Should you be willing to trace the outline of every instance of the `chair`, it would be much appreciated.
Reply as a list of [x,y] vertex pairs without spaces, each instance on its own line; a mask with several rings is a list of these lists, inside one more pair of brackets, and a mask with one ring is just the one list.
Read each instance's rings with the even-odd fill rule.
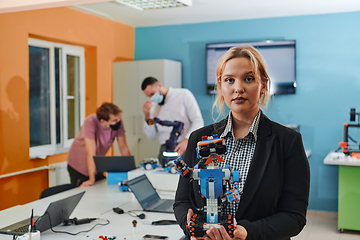
[[41,196],[40,194],[40,199],[56,194],[61,192],[75,188],[77,186],[75,186],[70,183],[69,184],[65,184],[52,187],[50,187],[42,191]]

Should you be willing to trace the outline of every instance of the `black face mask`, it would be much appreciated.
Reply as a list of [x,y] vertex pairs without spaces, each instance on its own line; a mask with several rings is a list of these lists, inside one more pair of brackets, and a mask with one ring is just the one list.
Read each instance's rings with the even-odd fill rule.
[[115,124],[114,125],[110,125],[110,127],[111,129],[116,131],[117,130],[119,129],[121,124],[121,120],[119,121]]

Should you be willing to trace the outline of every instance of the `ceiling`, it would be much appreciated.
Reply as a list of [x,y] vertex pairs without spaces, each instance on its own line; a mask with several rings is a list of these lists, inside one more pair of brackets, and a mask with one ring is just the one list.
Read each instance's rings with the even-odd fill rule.
[[192,6],[188,7],[169,8],[165,9],[139,10],[113,1],[80,5],[73,6],[73,8],[113,20],[130,26],[137,27],[183,24],[207,22],[264,18],[306,15],[315,14],[321,14],[360,11],[360,0],[266,0],[193,0]]

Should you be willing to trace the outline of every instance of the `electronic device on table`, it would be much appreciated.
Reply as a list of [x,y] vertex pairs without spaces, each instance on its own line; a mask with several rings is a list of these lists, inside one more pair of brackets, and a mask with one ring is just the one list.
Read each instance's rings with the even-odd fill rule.
[[169,162],[165,164],[164,171],[174,174],[178,173],[177,172],[176,166],[174,161],[169,161]]
[[170,199],[161,199],[153,186],[145,174],[127,181],[127,184],[143,209],[143,210],[148,211],[156,212],[173,213],[173,208],[174,200]]
[[134,156],[93,156],[96,167],[96,169],[98,173],[109,172],[127,172],[135,169],[136,168],[135,163]]
[[173,127],[173,129],[168,140],[166,140],[165,146],[165,150],[163,153],[163,158],[162,167],[165,167],[165,164],[172,160],[175,160],[178,156],[177,152],[174,151],[174,150],[178,143],[177,140],[182,131],[184,127],[184,123],[179,121],[175,121],[159,120],[161,119],[155,117],[154,119],[148,119],[147,122],[150,126],[156,123],[161,125],[164,126]]
[[143,239],[148,240],[167,240],[168,238],[168,236],[155,235],[149,234],[147,234],[143,236]]
[[147,158],[143,159],[140,163],[140,164],[145,170],[149,170],[154,169],[161,167],[159,164],[159,159],[155,158]]
[[[85,191],[77,194],[54,202],[50,203],[46,211],[41,217],[37,216],[34,217],[35,229],[41,232],[45,231],[62,223],[67,219],[69,219],[69,217],[83,196]],[[27,233],[29,228],[30,222],[30,218],[21,221],[0,229],[0,233],[5,234],[9,234],[13,235],[16,234],[21,235]]]
[[[349,128],[352,127],[359,128],[360,126],[360,119],[359,117],[360,113],[356,113],[355,107],[350,110],[350,121],[354,121],[356,120],[356,116],[358,116],[358,122],[359,123],[355,124],[344,123],[344,137],[343,142],[339,142],[340,147],[341,147],[344,154],[350,155],[353,157],[360,158],[360,144],[350,136],[349,135]],[[354,143],[349,143],[349,139],[353,142]]]

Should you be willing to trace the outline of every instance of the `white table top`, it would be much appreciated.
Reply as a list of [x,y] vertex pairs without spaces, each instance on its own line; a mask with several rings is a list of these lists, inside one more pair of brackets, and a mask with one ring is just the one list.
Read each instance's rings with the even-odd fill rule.
[[[0,211],[0,228],[30,217],[31,209],[34,209],[34,215],[41,216],[51,202],[85,191],[86,192],[69,218],[77,217],[78,219],[85,218],[97,218],[110,220],[110,224],[105,226],[97,226],[92,231],[74,236],[66,234],[54,233],[50,230],[41,233],[41,240],[52,239],[87,239],[89,240],[98,239],[99,235],[108,236],[116,236],[116,239],[123,240],[124,238],[137,240],[146,234],[165,235],[169,236],[169,240],[178,240],[183,236],[183,232],[178,225],[156,226],[151,225],[151,222],[164,219],[175,220],[174,214],[145,212],[146,218],[144,219],[133,217],[126,213],[120,215],[112,211],[112,208],[119,207],[126,211],[136,210],[136,214],[143,213],[140,206],[132,193],[120,191],[117,185],[106,185],[106,180],[103,180],[90,187],[80,187],[23,205],[19,205],[11,208]],[[106,220],[97,220],[88,224],[65,226],[60,225],[52,229],[62,231],[77,232],[90,229],[97,223],[106,223]],[[173,198],[175,193],[167,192],[158,192],[162,198]],[[12,239],[12,235],[6,235],[0,234],[0,239]],[[135,232],[132,224],[133,219],[138,222]]]
[[336,165],[347,166],[360,166],[360,159],[354,158],[345,154],[341,152],[336,152],[332,151],[325,157],[324,162],[324,164]]

